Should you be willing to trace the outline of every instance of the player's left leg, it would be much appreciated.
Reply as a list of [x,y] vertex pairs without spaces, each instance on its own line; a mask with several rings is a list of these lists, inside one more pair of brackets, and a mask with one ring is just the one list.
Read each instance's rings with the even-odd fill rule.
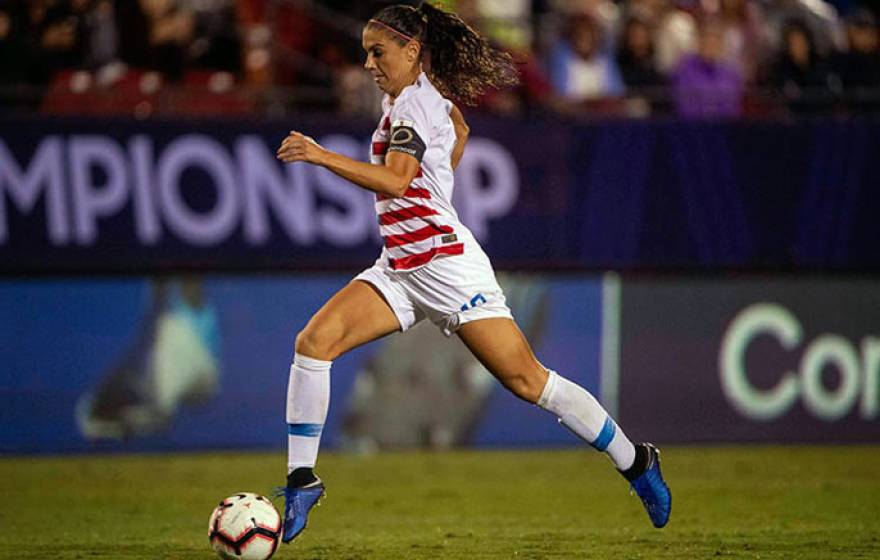
[[659,456],[656,448],[649,444],[633,445],[602,406],[588,391],[551,370],[547,370],[537,359],[527,341],[513,320],[499,317],[476,320],[462,325],[457,332],[462,341],[489,371],[508,389],[522,399],[539,406],[556,415],[561,423],[596,449],[607,453],[621,474],[629,481],[642,500],[654,525],[660,528],[667,523],[671,507],[671,496],[659,470]]

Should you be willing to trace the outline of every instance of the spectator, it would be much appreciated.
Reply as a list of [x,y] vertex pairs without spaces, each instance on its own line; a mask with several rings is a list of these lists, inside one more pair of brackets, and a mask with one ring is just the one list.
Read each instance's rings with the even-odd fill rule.
[[553,48],[550,55],[550,71],[551,83],[557,93],[567,100],[576,102],[610,96],[617,96],[623,93],[624,87],[614,60],[603,51],[603,31],[596,19],[590,15],[580,14],[571,18],[564,37]]
[[10,0],[0,1],[0,66],[3,70],[0,74],[0,84],[7,85],[17,85],[28,82],[28,71],[27,48],[25,43],[26,29],[26,19],[21,5]]
[[668,75],[676,68],[683,57],[696,51],[697,47],[697,22],[693,15],[670,0],[648,0],[648,2],[639,2],[639,0],[633,0],[635,7],[645,3],[654,4],[650,12],[654,14],[652,26],[655,30],[656,64],[659,71],[664,75]]
[[232,0],[184,0],[184,4],[193,15],[193,27],[192,42],[187,53],[190,67],[226,71],[239,75],[242,71],[242,44],[237,25],[236,2]]
[[665,81],[655,67],[655,49],[651,30],[645,20],[636,16],[630,16],[624,24],[617,47],[616,59],[622,79],[628,90],[639,90],[661,86]]
[[134,67],[159,71],[167,78],[173,81],[181,79],[187,60],[187,47],[193,39],[194,20],[193,13],[174,0],[116,0],[117,27],[124,31],[120,36],[120,56],[124,62]]
[[813,48],[819,56],[825,57],[830,56],[833,52],[845,49],[845,37],[837,11],[833,6],[822,0],[773,0],[765,4],[765,11],[766,23],[769,33],[770,48],[772,52],[778,52],[784,49],[784,35],[790,21],[797,20],[807,29],[812,39]]
[[39,94],[32,85],[33,64],[30,59],[31,49],[28,39],[28,22],[24,3],[11,0],[0,0],[0,68],[4,68],[0,75],[0,112],[13,111],[20,109],[32,109],[38,106],[40,101]]
[[654,43],[651,30],[645,20],[635,15],[631,15],[626,19],[619,37],[616,52],[616,61],[627,90],[625,113],[631,116],[646,116],[657,110],[665,111],[667,103],[664,93],[665,79],[656,68]]
[[724,60],[723,28],[718,20],[706,19],[700,22],[698,37],[698,49],[696,54],[685,56],[674,71],[672,77],[673,94],[677,113],[686,118],[724,118],[740,116],[742,110],[743,80],[736,67]]
[[828,65],[817,49],[811,31],[804,21],[794,20],[787,23],[782,33],[782,47],[770,72],[770,85],[782,94],[789,109],[796,113],[815,113],[826,109],[831,98],[830,94],[831,76]]
[[718,4],[718,14],[724,34],[724,58],[736,67],[747,83],[754,83],[760,63],[767,49],[769,38],[769,30],[763,23],[764,18],[760,6],[756,0],[721,0]]
[[[880,39],[874,14],[858,9],[844,20],[846,34],[834,8],[821,0],[580,0],[445,0],[446,7],[456,9],[470,24],[481,28],[515,56],[522,78],[520,87],[490,94],[480,100],[480,108],[502,113],[520,113],[537,108],[582,112],[585,102],[593,109],[624,107],[629,115],[659,110],[656,103],[649,104],[637,94],[647,91],[665,93],[663,83],[672,83],[676,108],[687,116],[731,116],[738,113],[744,84],[757,81],[781,91],[793,112],[809,112],[827,105],[840,90],[862,110],[880,105],[870,99],[880,88]],[[358,114],[374,110],[375,102],[357,98],[362,78],[359,38],[360,23],[387,0],[326,0],[319,3],[279,2],[267,0],[0,0],[0,103],[11,107],[11,96],[31,93],[37,106],[41,92],[63,68],[94,70],[90,84],[112,86],[124,73],[125,65],[112,63],[121,60],[136,68],[158,70],[173,82],[192,69],[225,70],[244,77],[251,86],[279,86],[293,89],[263,91],[279,108],[289,105]],[[721,57],[715,58],[712,36],[697,21],[709,18],[721,32]],[[213,73],[192,71],[186,79],[209,79]],[[770,47],[779,45],[779,54],[766,61]],[[555,21],[565,28],[557,41]],[[639,102],[643,110],[631,111],[631,102]],[[849,47],[831,55],[841,45]],[[548,15],[536,20],[536,12]]]
[[862,93],[868,89],[880,89],[880,44],[878,44],[878,32],[876,19],[872,13],[866,9],[859,9],[846,18],[846,27],[848,50],[840,53],[833,59],[833,67],[845,94],[855,94]]
[[118,57],[119,35],[115,20],[113,2],[109,0],[94,0],[89,3],[89,10],[85,16],[86,28],[86,48],[84,64],[87,68],[98,69],[105,67],[117,61]]
[[242,58],[244,80],[252,86],[264,88],[270,85],[274,77],[272,71],[272,33],[269,24],[264,0],[238,0],[237,5],[237,19],[243,43]]
[[27,3],[27,16],[29,56],[31,65],[30,82],[44,86],[49,83],[55,73],[60,69],[81,67],[84,62],[87,44],[86,21],[88,2],[81,0],[34,0]]

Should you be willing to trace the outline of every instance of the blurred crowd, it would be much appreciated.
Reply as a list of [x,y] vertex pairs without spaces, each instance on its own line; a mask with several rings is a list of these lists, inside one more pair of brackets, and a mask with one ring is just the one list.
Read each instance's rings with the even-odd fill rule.
[[[513,90],[487,94],[476,109],[512,115],[541,111],[567,114],[642,116],[656,114],[717,118],[775,114],[880,113],[880,51],[876,6],[852,0],[445,0],[436,3],[455,12],[516,58],[521,72],[521,85]],[[37,110],[58,113],[132,113],[139,117],[165,113],[277,113],[320,110],[367,115],[376,112],[378,94],[362,67],[360,29],[373,12],[392,2],[333,0],[0,0],[0,111]]]

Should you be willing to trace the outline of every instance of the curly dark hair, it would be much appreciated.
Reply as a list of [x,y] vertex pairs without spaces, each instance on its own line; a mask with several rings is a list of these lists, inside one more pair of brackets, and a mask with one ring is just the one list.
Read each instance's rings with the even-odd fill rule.
[[[515,85],[519,81],[517,69],[510,55],[493,47],[485,37],[468,25],[457,14],[445,12],[424,1],[418,8],[402,4],[389,6],[379,11],[367,25],[375,25],[379,22],[404,35],[420,41],[430,56],[428,76],[443,96],[455,99],[472,106],[482,94],[489,89]],[[398,44],[403,45],[408,41],[396,33],[389,33]]]

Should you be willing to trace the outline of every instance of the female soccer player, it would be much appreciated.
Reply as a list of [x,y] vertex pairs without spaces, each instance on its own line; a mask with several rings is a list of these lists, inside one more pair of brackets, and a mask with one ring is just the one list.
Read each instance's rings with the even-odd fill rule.
[[394,332],[404,331],[426,317],[450,337],[454,332],[494,376],[515,395],[556,415],[560,422],[598,450],[605,451],[641,499],[655,527],[665,526],[671,510],[671,494],[661,475],[657,448],[648,443],[633,444],[588,391],[540,364],[513,319],[489,261],[469,230],[460,222],[452,205],[453,171],[462,155],[469,130],[459,110],[447,98],[454,96],[466,102],[475,100],[485,89],[515,83],[516,73],[510,57],[494,48],[456,15],[438,10],[426,2],[418,8],[398,4],[382,9],[366,24],[362,38],[366,59],[365,66],[385,95],[382,102],[383,115],[372,137],[371,163],[360,162],[322,148],[314,140],[295,131],[284,139],[276,155],[284,162],[303,161],[318,165],[376,194],[376,209],[385,248],[375,264],[334,295],[312,318],[296,338],[294,359],[290,371],[287,404],[289,458],[283,541],[289,542],[306,527],[308,513],[324,493],[324,484],[313,472],[329,401],[329,374],[332,361],[351,349]]

